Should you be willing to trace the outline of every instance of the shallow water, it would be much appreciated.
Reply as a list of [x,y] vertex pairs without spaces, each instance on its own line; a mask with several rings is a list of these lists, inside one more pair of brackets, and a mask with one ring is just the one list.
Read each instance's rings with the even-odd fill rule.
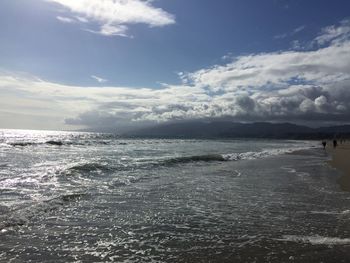
[[148,140],[124,139],[105,134],[23,131],[3,130],[0,135],[0,258],[2,262],[100,262],[285,262],[318,262],[322,259],[326,262],[344,262],[350,255],[347,248],[350,244],[349,211],[350,197],[348,193],[340,191],[336,182],[338,174],[324,162],[330,157],[313,142],[298,141],[248,140]]

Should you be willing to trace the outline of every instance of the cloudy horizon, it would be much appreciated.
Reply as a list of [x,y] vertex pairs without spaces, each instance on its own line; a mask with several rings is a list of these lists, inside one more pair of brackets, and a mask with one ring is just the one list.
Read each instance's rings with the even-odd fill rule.
[[[60,43],[56,46],[47,47],[48,43],[38,43],[26,34],[25,21],[33,21],[33,13],[21,22],[11,14],[22,6],[4,2],[2,10],[8,8],[9,16],[1,19],[1,25],[10,24],[12,18],[22,27],[21,32],[0,32],[2,54],[4,58],[0,65],[0,128],[48,129],[63,130],[94,129],[104,127],[126,127],[173,121],[209,119],[225,119],[235,121],[274,121],[302,123],[312,126],[349,123],[350,109],[350,18],[345,16],[338,10],[331,23],[325,24],[319,20],[312,24],[306,17],[296,21],[290,18],[284,31],[277,34],[273,31],[255,37],[251,35],[244,37],[267,43],[248,48],[243,45],[235,46],[231,50],[220,43],[211,43],[214,50],[206,60],[195,53],[197,43],[189,36],[193,20],[179,13],[183,3],[172,5],[164,1],[123,0],[113,1],[81,0],[77,1],[55,0],[31,0],[33,10],[20,10],[24,13],[34,12],[39,9],[49,10],[47,15],[34,14],[40,24],[42,19],[48,20],[51,26],[45,31],[40,31],[40,35],[49,37],[54,33]],[[295,5],[290,1],[267,1],[281,12],[295,13],[310,6]],[[184,46],[180,42],[174,46],[164,46],[168,42],[182,37],[190,51],[183,51]],[[211,18],[209,22],[214,30],[219,20],[229,19],[224,15]],[[207,8],[204,4],[198,6],[198,12],[206,16]],[[214,40],[209,27],[201,33]],[[237,9],[246,7],[243,3],[228,7]],[[234,42],[240,36],[237,30],[237,37],[225,36]],[[254,30],[254,23],[247,26],[247,31]],[[43,44],[47,49],[37,50]],[[28,38],[28,43],[18,41]],[[12,2],[23,3],[23,0],[17,0]],[[116,54],[118,48],[123,51]]]

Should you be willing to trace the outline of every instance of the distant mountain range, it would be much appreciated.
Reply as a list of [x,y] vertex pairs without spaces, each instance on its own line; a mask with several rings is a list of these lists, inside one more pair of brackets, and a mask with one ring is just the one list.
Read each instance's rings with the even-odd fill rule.
[[155,138],[263,138],[296,139],[331,139],[335,137],[343,137],[350,138],[350,125],[335,126],[315,128],[288,123],[269,123],[265,122],[247,123],[240,123],[225,121],[190,121],[185,122],[161,124],[146,128],[130,131],[123,136]]

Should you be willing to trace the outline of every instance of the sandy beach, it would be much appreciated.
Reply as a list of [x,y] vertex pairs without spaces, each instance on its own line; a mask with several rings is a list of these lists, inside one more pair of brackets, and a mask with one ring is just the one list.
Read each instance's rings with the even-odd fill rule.
[[337,148],[333,148],[332,142],[327,142],[327,152],[331,154],[332,158],[332,160],[328,162],[331,166],[339,170],[342,174],[338,181],[342,190],[346,191],[350,191],[350,143],[348,142],[342,144],[338,144]]

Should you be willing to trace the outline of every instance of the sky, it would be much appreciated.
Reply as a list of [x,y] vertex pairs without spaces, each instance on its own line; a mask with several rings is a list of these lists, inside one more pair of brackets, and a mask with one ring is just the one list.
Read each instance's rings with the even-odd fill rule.
[[315,126],[350,123],[350,1],[343,0],[135,0],[0,0],[0,128],[68,130],[112,128],[117,130],[172,121],[209,120],[291,122]]

